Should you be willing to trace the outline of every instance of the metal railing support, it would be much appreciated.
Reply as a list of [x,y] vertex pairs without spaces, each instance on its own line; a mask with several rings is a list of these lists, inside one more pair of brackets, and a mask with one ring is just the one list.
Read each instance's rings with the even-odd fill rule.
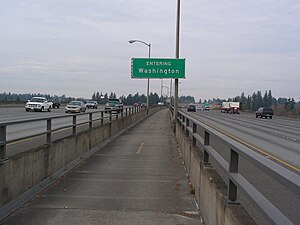
[[101,125],[103,125],[104,121],[103,116],[104,118],[104,113],[105,112],[101,111]]
[[206,131],[205,130],[204,139],[204,145],[210,145],[210,134]]
[[[6,125],[2,125],[4,126],[0,126],[0,143],[2,142],[6,142]],[[5,143],[2,145],[0,145],[0,160],[2,160],[6,159],[6,145]]]
[[48,132],[46,136],[46,143],[49,144],[51,143],[51,132],[52,128],[51,123],[51,119],[47,119],[47,132]]
[[226,200],[230,203],[237,203],[237,187],[230,178],[229,180],[228,191],[228,200]]
[[92,118],[92,113],[89,113],[89,129],[92,130],[92,122],[93,116]]
[[76,135],[76,117],[74,114],[73,119],[73,123],[72,134],[75,135]]
[[231,150],[230,157],[229,172],[232,173],[238,173],[239,161],[239,154],[235,151],[232,149]]
[[[209,146],[210,144],[210,134],[206,131],[205,130],[204,137],[204,146]],[[203,162],[205,163],[209,163],[209,154],[205,149],[204,147],[204,149]]]
[[[231,148],[230,154],[229,171],[229,173],[238,173],[239,171],[239,154],[235,151],[232,149]],[[231,179],[229,177],[228,195],[228,202],[231,203],[238,203],[237,188],[237,187]]]
[[[197,133],[197,124],[193,123],[193,134]],[[193,135],[193,142],[192,140],[193,146],[195,146],[197,142],[196,143],[196,139]]]

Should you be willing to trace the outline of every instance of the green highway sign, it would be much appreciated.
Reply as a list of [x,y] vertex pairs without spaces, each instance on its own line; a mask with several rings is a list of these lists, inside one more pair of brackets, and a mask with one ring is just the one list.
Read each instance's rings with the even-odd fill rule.
[[133,58],[131,61],[132,65],[131,66],[131,77],[134,78],[158,78],[162,79],[167,78],[185,78],[185,59],[178,59],[158,58]]

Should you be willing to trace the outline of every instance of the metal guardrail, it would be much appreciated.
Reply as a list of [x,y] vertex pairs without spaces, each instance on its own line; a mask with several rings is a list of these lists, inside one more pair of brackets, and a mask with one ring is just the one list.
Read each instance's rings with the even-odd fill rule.
[[[52,133],[59,131],[66,129],[72,129],[72,134],[68,136],[77,135],[77,127],[82,125],[89,124],[89,128],[87,129],[92,129],[95,122],[100,121],[103,126],[105,119],[109,119],[106,121],[109,123],[114,120],[118,120],[121,116],[121,118],[129,116],[129,115],[137,113],[141,111],[146,110],[146,108],[138,107],[125,107],[121,113],[115,113],[114,115],[115,110],[100,110],[87,113],[84,113],[68,115],[56,116],[44,118],[31,119],[14,121],[8,122],[0,123],[0,160],[4,160],[7,159],[7,154],[6,149],[7,145],[16,142],[26,139],[44,136],[46,136],[46,144],[50,144],[52,141]],[[46,122],[45,126],[46,130],[44,132],[40,132],[35,134],[23,136],[18,138],[10,139],[12,140],[7,140],[7,127],[14,125],[18,125],[30,123],[39,121],[44,121]],[[53,120],[57,119],[69,117],[68,118],[72,117],[72,125],[62,126],[52,129]],[[77,117],[89,114],[88,120],[83,122],[78,123]],[[96,118],[92,116],[97,113],[100,113],[100,117]]]
[[[178,114],[177,122],[185,133],[187,137],[191,138],[193,145],[197,145],[198,143],[203,146],[203,163],[210,163],[212,160],[217,163],[218,168],[221,168],[222,172],[227,178],[228,190],[227,201],[230,203],[239,203],[238,192],[242,191],[270,224],[283,225],[292,225],[293,223],[261,193],[239,172],[239,167],[240,157],[242,157],[250,163],[259,168],[274,179],[282,184],[291,191],[299,195],[300,193],[300,176],[255,152],[243,145],[228,137],[216,130],[191,117],[187,114],[179,111]],[[213,137],[229,149],[230,149],[230,159],[229,164],[212,146],[212,137]],[[199,135],[203,131],[204,137]]]

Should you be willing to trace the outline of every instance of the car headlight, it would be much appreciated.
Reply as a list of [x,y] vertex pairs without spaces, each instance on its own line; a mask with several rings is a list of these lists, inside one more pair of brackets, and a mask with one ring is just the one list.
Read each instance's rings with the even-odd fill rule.
[[37,105],[37,108],[41,108],[41,105]]

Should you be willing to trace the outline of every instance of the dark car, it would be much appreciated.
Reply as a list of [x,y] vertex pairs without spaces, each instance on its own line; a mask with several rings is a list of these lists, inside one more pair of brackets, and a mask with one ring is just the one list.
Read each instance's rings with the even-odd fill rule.
[[55,108],[59,108],[60,106],[60,102],[56,101],[54,101],[52,107]]
[[273,116],[273,112],[272,108],[268,107],[260,107],[256,112],[256,118],[260,117],[261,118],[266,117],[264,118],[270,117],[271,120]]
[[192,104],[188,105],[187,111],[189,112],[190,111],[196,112],[196,105]]

